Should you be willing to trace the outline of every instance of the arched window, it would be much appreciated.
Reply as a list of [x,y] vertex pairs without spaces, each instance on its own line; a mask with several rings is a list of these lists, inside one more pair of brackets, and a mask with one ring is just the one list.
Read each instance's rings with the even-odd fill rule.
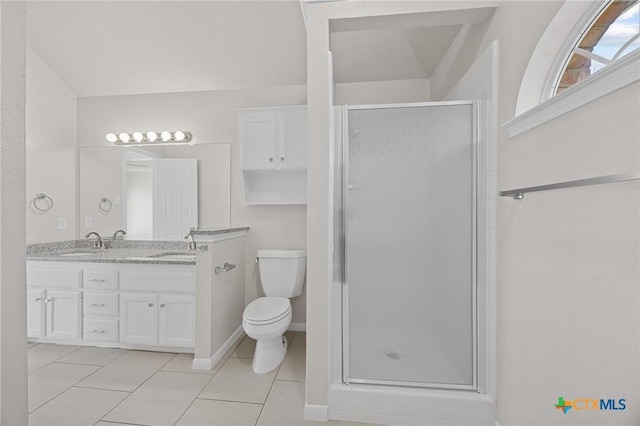
[[584,29],[565,62],[564,66],[554,82],[550,96],[557,94],[583,80],[620,58],[640,48],[640,4],[638,0],[614,0],[604,4],[595,18]]
[[586,1],[566,1],[549,24],[533,52],[524,74],[518,95],[515,118],[506,124],[508,135],[512,137],[640,80],[640,0],[590,0]]

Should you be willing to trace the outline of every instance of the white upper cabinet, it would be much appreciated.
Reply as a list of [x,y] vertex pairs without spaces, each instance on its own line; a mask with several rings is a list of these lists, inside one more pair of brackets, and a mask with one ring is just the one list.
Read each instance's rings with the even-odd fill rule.
[[278,113],[278,157],[276,158],[277,164],[280,169],[306,169],[307,158],[307,140],[306,131],[307,127],[306,114],[306,107],[302,108],[297,108]]
[[243,111],[238,114],[239,139],[242,145],[243,165],[243,169],[276,169],[276,163],[278,143],[277,138],[277,115],[272,112],[247,112]]
[[265,108],[250,110],[242,110],[238,112],[238,120],[239,138],[242,149],[242,170],[255,170],[306,169],[306,106],[298,106],[296,107],[283,107]]
[[306,204],[307,123],[306,106],[290,106],[288,107],[275,107],[238,110],[238,136],[241,147],[241,166],[246,204]]

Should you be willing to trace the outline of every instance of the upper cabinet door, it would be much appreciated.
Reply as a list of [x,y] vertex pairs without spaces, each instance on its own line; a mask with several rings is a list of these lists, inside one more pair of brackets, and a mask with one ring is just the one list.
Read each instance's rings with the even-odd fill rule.
[[278,127],[278,148],[277,157],[278,167],[284,169],[305,169],[307,161],[307,127],[306,108],[297,108],[284,111],[279,114]]
[[276,169],[277,133],[276,115],[270,112],[243,112],[238,115],[239,138],[241,142],[242,152],[243,169]]

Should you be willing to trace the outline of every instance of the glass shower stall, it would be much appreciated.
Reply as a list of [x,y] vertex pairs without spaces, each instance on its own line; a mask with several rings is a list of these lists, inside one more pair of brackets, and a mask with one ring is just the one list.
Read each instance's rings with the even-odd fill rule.
[[343,383],[356,383],[454,389],[477,389],[476,274],[476,105],[472,102],[441,102],[416,104],[349,106],[344,108],[341,165],[342,208],[341,221],[342,285]]

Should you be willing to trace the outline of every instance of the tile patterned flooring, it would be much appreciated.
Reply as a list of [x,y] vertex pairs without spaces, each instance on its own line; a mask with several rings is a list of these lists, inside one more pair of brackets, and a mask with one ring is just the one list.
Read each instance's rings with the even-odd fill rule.
[[103,348],[30,343],[28,351],[29,425],[99,426],[164,425],[197,426],[227,425],[316,425],[337,426],[358,425],[350,422],[313,422],[303,420],[305,367],[305,332],[286,332],[290,343],[285,359],[278,369],[264,375],[256,375],[250,367],[256,341],[246,337],[211,370],[191,370],[193,355]]

